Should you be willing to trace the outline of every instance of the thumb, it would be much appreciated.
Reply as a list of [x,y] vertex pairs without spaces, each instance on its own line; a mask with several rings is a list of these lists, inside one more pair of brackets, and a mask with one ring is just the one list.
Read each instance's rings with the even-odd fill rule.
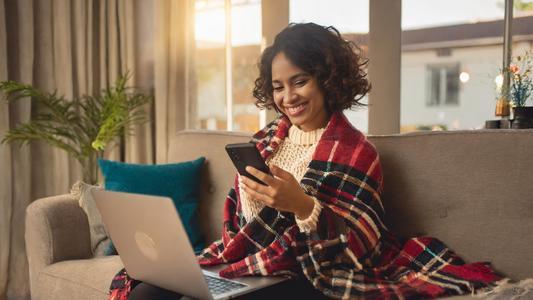
[[270,168],[271,171],[274,176],[284,179],[288,179],[293,176],[288,172],[281,168],[275,165],[271,165]]

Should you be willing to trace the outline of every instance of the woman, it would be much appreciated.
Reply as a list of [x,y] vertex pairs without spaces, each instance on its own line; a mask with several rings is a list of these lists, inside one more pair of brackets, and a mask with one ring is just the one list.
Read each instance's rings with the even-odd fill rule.
[[[324,296],[335,298],[426,298],[469,293],[500,279],[485,263],[466,264],[439,241],[428,237],[411,239],[401,244],[391,235],[382,221],[384,212],[380,197],[382,190],[382,177],[378,154],[362,133],[350,125],[341,111],[360,105],[359,101],[370,89],[364,70],[365,62],[359,57],[353,44],[343,40],[336,28],[307,23],[291,25],[278,34],[273,45],[263,51],[259,66],[260,74],[255,83],[254,95],[260,108],[275,108],[279,114],[278,118],[252,137],[271,170],[273,177],[250,167],[246,171],[262,180],[267,186],[258,184],[248,178],[237,176],[234,187],[226,199],[222,239],[204,250],[198,259],[201,265],[229,264],[219,275],[230,278],[251,275],[288,275],[301,279],[288,286],[276,292],[283,297],[297,285],[298,292],[307,292],[311,297]],[[164,291],[141,283],[133,290],[131,299],[153,293],[161,295]],[[124,295],[134,283],[123,272],[120,278],[127,283],[111,291],[116,295]]]

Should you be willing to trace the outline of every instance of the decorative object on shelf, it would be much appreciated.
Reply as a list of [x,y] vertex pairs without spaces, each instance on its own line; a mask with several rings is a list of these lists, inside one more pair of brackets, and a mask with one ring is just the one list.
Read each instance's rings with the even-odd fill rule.
[[495,112],[495,116],[504,117],[506,117],[510,115],[510,106],[509,102],[506,98],[502,97],[501,97],[497,100]]
[[516,64],[512,64],[509,69],[511,77],[511,100],[514,107],[524,107],[533,90],[533,86],[532,79],[530,78],[533,66],[531,60],[530,53],[526,52],[523,56],[516,56]]
[[523,107],[515,107],[513,108],[513,112],[514,118],[512,124],[512,128],[515,129],[533,128],[533,107],[531,106],[525,106]]
[[[504,84],[505,78],[509,78],[507,70],[505,67],[495,79],[496,88],[496,92],[497,96],[496,97],[495,116],[501,117],[501,120],[509,120],[508,118],[510,115],[509,84]],[[498,128],[511,128],[509,127],[503,127],[510,122],[504,122],[504,124],[498,122]],[[497,123],[493,122],[491,126],[493,126]],[[492,127],[490,128],[496,128]]]
[[500,120],[500,129],[510,129],[512,124],[512,120],[508,118],[503,118],[501,119]]
[[[533,128],[533,106],[526,106],[533,93],[533,60],[531,50],[527,50],[523,55],[514,57],[508,68],[504,68],[501,73],[497,78],[496,83],[497,98],[496,109],[496,116],[501,116],[502,118],[498,124],[490,120],[486,122],[486,128],[512,128],[516,129],[527,128]],[[508,87],[503,82],[503,77],[508,77],[510,81]],[[513,119],[507,118],[511,110],[513,113]]]
[[500,120],[489,120],[485,121],[485,129],[499,129],[500,127]]
[[153,102],[153,98],[125,85],[130,77],[127,73],[118,78],[113,86],[103,89],[100,94],[92,95],[85,95],[78,98],[68,99],[57,95],[57,92],[50,93],[39,90],[30,85],[13,81],[6,81],[0,82],[0,92],[5,93],[5,100],[10,102],[29,97],[38,108],[29,122],[20,124],[7,132],[1,143],[7,143],[20,142],[22,146],[33,140],[41,140],[53,146],[64,150],[81,164],[84,183],[95,184],[98,180],[98,159],[102,158],[104,149],[108,146],[119,141],[124,135],[132,133],[133,125],[145,123],[149,120],[145,105]]
[[510,98],[509,94],[510,80],[509,72],[507,72],[511,62],[512,48],[512,30],[513,8],[513,0],[505,0],[504,15],[503,50],[503,61],[501,83],[499,86],[499,96],[497,100],[495,111],[495,115],[500,117],[503,122],[500,122],[500,128],[509,128],[503,126],[509,124],[510,106]]
[[503,83],[503,79],[505,71],[502,71],[496,78],[495,82],[496,84],[496,91],[497,95],[496,99],[495,116],[502,118],[498,120],[487,120],[485,124],[485,128],[489,129],[500,128],[510,128],[510,122],[509,118],[510,114],[510,102],[508,97],[509,93],[507,92],[506,87]]
[[533,106],[526,106],[528,99],[532,96],[533,90],[533,81],[532,77],[533,67],[533,63],[530,51],[526,51],[523,56],[517,56],[509,68],[510,77],[511,79],[510,94],[514,117],[513,121],[512,128],[533,128]]

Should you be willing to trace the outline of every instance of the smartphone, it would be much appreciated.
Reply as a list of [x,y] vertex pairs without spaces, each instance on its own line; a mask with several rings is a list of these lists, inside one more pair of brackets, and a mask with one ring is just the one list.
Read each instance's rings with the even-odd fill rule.
[[245,176],[261,184],[266,185],[262,181],[250,174],[245,170],[246,166],[251,166],[267,174],[271,174],[270,170],[261,156],[254,143],[237,143],[235,144],[229,144],[225,146],[225,148],[229,156],[236,168],[238,172],[241,176]]

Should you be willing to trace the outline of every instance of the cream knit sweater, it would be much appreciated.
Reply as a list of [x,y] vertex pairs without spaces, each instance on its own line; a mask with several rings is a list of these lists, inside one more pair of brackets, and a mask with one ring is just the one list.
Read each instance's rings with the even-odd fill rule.
[[[283,140],[276,150],[276,152],[266,160],[267,165],[275,165],[292,174],[298,182],[302,179],[312,158],[316,146],[325,128],[323,128],[308,132],[304,132],[295,126],[291,126],[289,129],[288,137]],[[265,206],[263,202],[251,199],[242,187],[242,183],[239,175],[239,186],[242,211],[247,222],[254,218]],[[307,219],[303,220],[296,218],[296,222],[301,231],[309,232],[315,230],[319,215],[321,211],[322,207],[318,200],[314,198],[315,204],[312,213]]]

